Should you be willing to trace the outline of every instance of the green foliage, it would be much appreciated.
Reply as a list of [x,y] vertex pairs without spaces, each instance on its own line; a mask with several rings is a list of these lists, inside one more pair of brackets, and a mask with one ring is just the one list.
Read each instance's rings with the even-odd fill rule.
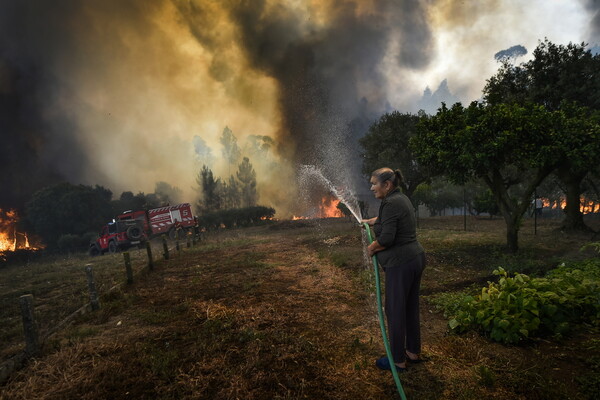
[[[147,194],[140,192],[134,195],[132,191],[126,191],[121,194],[120,199],[112,201],[113,216],[129,210],[145,210],[158,207],[163,205],[162,196],[161,194],[151,193]],[[157,182],[157,190],[162,190],[160,185]],[[172,188],[178,190],[180,189],[174,188]]]
[[418,127],[418,134],[411,139],[411,145],[421,163],[430,167],[435,173],[447,175],[453,183],[463,184],[476,178],[481,178],[491,191],[507,224],[507,241],[509,249],[515,253],[517,249],[519,221],[529,206],[531,197],[536,187],[554,168],[557,162],[555,149],[558,132],[556,128],[558,116],[548,111],[544,107],[532,104],[521,105],[513,104],[485,105],[474,101],[466,108],[459,103],[453,105],[450,109],[443,105],[435,116],[423,117]]
[[217,211],[221,208],[221,198],[219,194],[219,190],[220,178],[215,179],[212,170],[205,165],[204,164],[196,179],[201,194],[201,198],[197,205],[198,213],[209,213]]
[[579,204],[581,191],[581,184],[588,172],[595,170],[600,162],[600,131],[597,114],[600,109],[600,76],[597,72],[600,68],[600,54],[592,55],[584,43],[580,44],[557,45],[547,40],[540,43],[533,53],[534,59],[516,66],[508,62],[504,62],[497,74],[489,79],[484,90],[484,98],[490,104],[511,103],[515,102],[521,104],[533,103],[541,105],[550,110],[560,112],[563,121],[559,127],[560,134],[555,136],[557,143],[554,156],[563,161],[558,166],[556,174],[561,181],[567,196],[565,228],[583,228],[584,226]]
[[250,207],[235,209],[221,210],[199,216],[199,222],[200,226],[206,229],[215,229],[223,226],[227,228],[246,226],[259,224],[272,219],[275,214],[275,210],[272,208],[261,206],[253,206],[255,207]]
[[368,133],[358,141],[365,150],[363,157],[363,173],[369,175],[375,170],[382,167],[388,167],[402,170],[406,185],[402,189],[410,197],[417,186],[428,179],[428,173],[417,161],[409,144],[410,139],[416,134],[416,127],[420,117],[412,114],[405,114],[395,111],[382,115],[377,122],[370,126]]
[[592,55],[584,43],[580,44],[557,45],[546,39],[540,43],[533,53],[533,59],[516,66],[508,62],[504,62],[496,75],[489,79],[484,89],[484,97],[487,102],[494,104],[516,102],[524,103],[529,101],[544,105],[552,109],[558,109],[563,100],[576,102],[580,105],[600,109],[600,76],[596,73],[600,68],[600,54]]
[[222,152],[223,157],[226,159],[229,165],[233,165],[237,163],[241,156],[241,151],[237,143],[237,139],[233,133],[231,129],[226,126],[224,129],[220,138],[220,142],[223,147]]
[[235,175],[230,175],[229,180],[223,180],[214,176],[212,170],[205,165],[202,168],[196,179],[201,197],[196,207],[199,214],[213,213],[223,210],[243,208],[256,206],[258,199],[256,173],[248,157],[244,157],[242,163],[239,164],[238,169]]
[[475,195],[473,203],[473,207],[477,214],[483,213],[487,213],[491,215],[491,216],[499,214],[499,208],[491,190],[487,189],[487,190],[480,192]]
[[239,164],[238,171],[236,172],[236,176],[240,183],[241,200],[241,205],[244,207],[250,207],[255,206],[258,200],[258,195],[256,187],[257,184],[256,179],[256,173],[252,165],[247,157],[244,157],[242,163]]
[[481,294],[476,296],[466,296],[461,300],[459,312],[448,322],[452,331],[461,332],[474,329],[488,334],[493,340],[504,343],[513,344],[534,336],[553,335],[559,336],[568,332],[570,323],[587,322],[599,323],[600,319],[600,260],[594,259],[568,266],[564,264],[551,271],[543,278],[534,278],[518,273],[511,277],[501,268],[493,272],[499,277],[498,283],[491,283],[482,289]]
[[412,198],[413,204],[423,203],[428,208],[433,216],[442,214],[440,213],[447,208],[458,208],[464,206],[463,195],[463,187],[451,184],[446,180],[438,178],[434,178],[430,183],[423,183],[418,186],[415,191]]
[[88,231],[97,231],[108,219],[112,218],[112,210],[110,200],[112,193],[108,190],[100,186],[73,185],[68,183],[61,183],[43,189],[35,193],[26,206],[26,217],[30,225],[49,247],[57,247],[60,236],[68,234],[80,236]]
[[89,245],[89,241],[85,237],[77,235],[71,234],[66,234],[60,236],[57,242],[57,245],[60,250],[64,252],[74,253],[74,252],[87,250]]
[[428,300],[435,308],[438,311],[442,311],[445,318],[453,318],[457,315],[461,308],[461,304],[464,298],[472,294],[474,290],[466,290],[455,292],[442,292],[438,294],[431,296]]

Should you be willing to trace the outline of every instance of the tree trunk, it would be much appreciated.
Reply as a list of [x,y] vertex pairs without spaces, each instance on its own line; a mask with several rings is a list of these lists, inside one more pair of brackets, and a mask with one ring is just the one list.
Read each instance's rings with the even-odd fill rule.
[[519,224],[514,221],[510,220],[506,220],[507,246],[509,253],[517,253],[518,249],[518,240]]
[[588,172],[573,173],[570,171],[557,170],[557,177],[565,184],[566,196],[565,217],[561,225],[561,230],[569,230],[588,231],[591,229],[586,226],[583,220],[583,215],[580,209],[581,201],[581,183]]

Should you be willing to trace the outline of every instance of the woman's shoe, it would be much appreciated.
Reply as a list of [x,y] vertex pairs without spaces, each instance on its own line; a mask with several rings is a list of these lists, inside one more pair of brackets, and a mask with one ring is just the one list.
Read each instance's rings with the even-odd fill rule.
[[[375,364],[379,369],[386,370],[391,370],[391,369],[390,363],[388,357],[385,356],[378,359],[377,359]],[[402,373],[402,372],[406,372],[407,369],[402,367],[396,366],[396,371]]]

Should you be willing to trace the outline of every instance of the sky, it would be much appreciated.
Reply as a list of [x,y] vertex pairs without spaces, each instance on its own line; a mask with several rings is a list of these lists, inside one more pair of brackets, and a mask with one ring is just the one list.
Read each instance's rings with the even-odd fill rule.
[[[122,191],[153,192],[156,182],[164,181],[183,190],[185,201],[196,202],[195,178],[203,164],[208,164],[216,175],[226,179],[236,168],[224,159],[219,139],[226,127],[233,132],[244,155],[248,156],[257,172],[260,203],[290,214],[298,210],[297,172],[302,164],[316,165],[336,185],[357,186],[361,153],[356,141],[382,113],[392,111],[415,112],[422,108],[434,113],[440,102],[479,100],[484,83],[499,67],[493,54],[520,44],[528,53],[515,61],[526,61],[541,39],[561,44],[586,42],[593,46],[600,44],[600,0],[494,0],[474,1],[440,0],[403,1],[399,0],[189,0],[17,1],[0,0],[0,207],[22,208],[33,192],[49,184],[65,180],[75,184],[104,185],[118,197]],[[256,142],[266,135],[274,141],[267,151],[256,149]]]

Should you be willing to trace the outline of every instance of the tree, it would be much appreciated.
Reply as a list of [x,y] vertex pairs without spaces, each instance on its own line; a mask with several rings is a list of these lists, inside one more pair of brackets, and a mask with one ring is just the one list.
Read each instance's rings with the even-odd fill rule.
[[463,206],[463,190],[462,186],[458,186],[451,184],[446,180],[438,177],[431,180],[431,183],[423,183],[418,186],[413,195],[413,203],[416,207],[420,203],[424,204],[429,210],[433,216],[437,215],[441,215],[444,210],[448,208],[458,208]]
[[554,170],[557,161],[547,154],[553,154],[555,144],[551,139],[556,136],[554,115],[541,106],[532,104],[521,106],[515,103],[511,104],[485,105],[474,101],[469,107],[465,108],[459,103],[448,109],[444,103],[437,114],[431,117],[423,116],[417,134],[411,141],[411,145],[421,163],[430,167],[438,174],[445,173],[453,183],[462,184],[475,178],[482,178],[493,194],[507,226],[507,245],[510,252],[516,252],[518,248],[518,233],[522,217],[529,206],[533,192],[540,182]]
[[227,182],[223,181],[220,186],[219,189],[220,194],[223,201],[223,209],[230,209],[239,208],[241,205],[241,190],[239,181],[235,179],[235,178],[232,174]]
[[473,207],[477,214],[478,215],[482,213],[488,213],[491,217],[499,213],[499,208],[497,203],[491,190],[487,188],[487,190],[480,192],[476,194],[473,200]]
[[203,164],[210,165],[212,164],[214,158],[212,154],[212,150],[200,136],[194,135],[192,142],[194,147],[195,157],[197,161]]
[[242,202],[242,207],[251,207],[256,205],[258,200],[256,173],[254,170],[252,165],[247,157],[244,157],[242,163],[239,164],[236,175],[241,184],[240,186]]
[[208,213],[220,210],[222,201],[219,191],[220,179],[215,179],[211,170],[204,164],[201,170],[196,177],[196,181],[199,187],[199,191],[201,195],[201,199],[197,202],[197,209],[199,213]]
[[237,143],[237,139],[233,133],[232,130],[227,127],[225,127],[220,138],[220,142],[223,147],[222,152],[223,156],[227,161],[229,166],[234,165],[238,162],[241,156],[241,152]]
[[385,166],[402,171],[405,181],[402,190],[410,198],[418,185],[429,180],[429,174],[416,159],[409,145],[410,139],[416,135],[416,127],[419,120],[419,116],[407,113],[394,112],[383,114],[378,121],[371,125],[368,132],[359,142],[364,149],[362,170],[364,174],[369,175],[375,170]]
[[600,54],[592,55],[584,43],[579,44],[557,45],[547,40],[540,43],[534,52],[534,59],[517,66],[505,60],[497,74],[488,80],[484,90],[484,99],[491,104],[516,102],[520,104],[531,102],[543,105],[550,111],[562,110],[569,115],[566,117],[580,125],[573,130],[560,133],[564,136],[563,162],[558,165],[556,174],[563,183],[567,199],[563,229],[587,229],[583,222],[583,217],[580,210],[581,184],[588,172],[600,163],[600,140],[586,134],[587,128],[583,127],[586,118],[600,110]]
[[94,187],[82,185],[73,185],[68,182],[47,187],[35,193],[26,206],[26,217],[29,224],[50,248],[57,246],[59,237],[69,234],[80,236],[91,231],[97,231],[104,224],[113,217],[110,201],[112,194],[108,189],[98,185]]
[[244,153],[252,157],[261,157],[266,156],[275,143],[273,139],[269,136],[255,135],[249,135],[246,140],[244,148]]
[[166,182],[161,181],[156,183],[154,192],[157,198],[161,205],[172,204],[176,204],[181,202],[182,196],[182,191],[178,187],[172,186]]

